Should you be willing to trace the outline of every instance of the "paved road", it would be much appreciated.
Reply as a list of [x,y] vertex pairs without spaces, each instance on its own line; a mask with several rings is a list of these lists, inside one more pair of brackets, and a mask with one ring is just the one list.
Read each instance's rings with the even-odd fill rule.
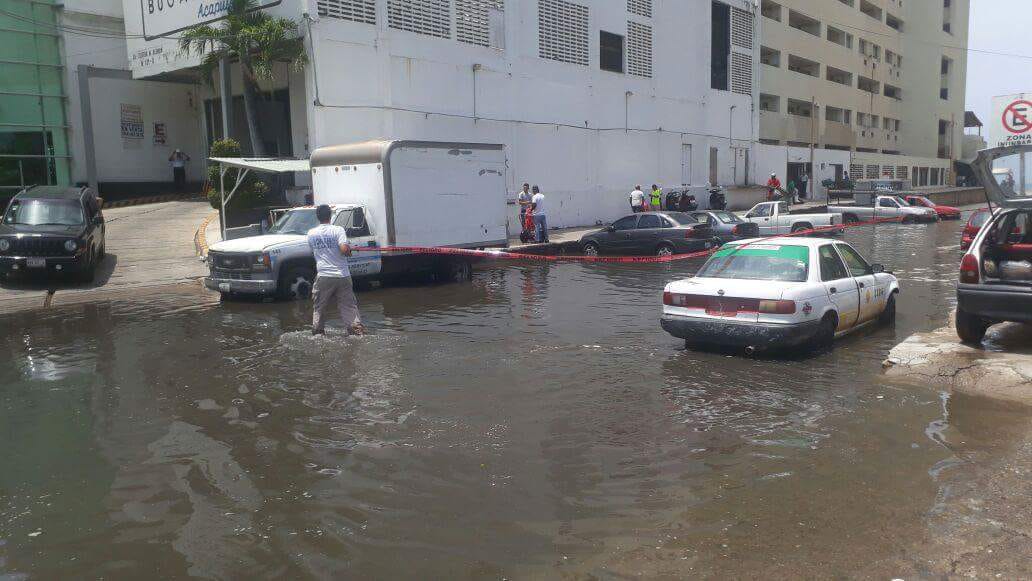
[[[61,279],[39,280],[14,279],[0,282],[0,313],[38,308],[47,304],[56,305],[112,298],[149,287],[196,281],[206,273],[206,266],[199,260],[195,243],[195,234],[201,224],[213,211],[205,201],[177,201],[105,210],[107,229],[107,255],[98,269],[94,283],[84,284]],[[47,297],[52,289],[53,297]]]

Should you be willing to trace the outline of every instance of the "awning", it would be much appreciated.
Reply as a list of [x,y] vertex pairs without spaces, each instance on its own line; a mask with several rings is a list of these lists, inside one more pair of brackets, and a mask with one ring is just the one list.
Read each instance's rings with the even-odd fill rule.
[[308,159],[279,158],[221,158],[211,157],[209,161],[221,164],[226,167],[231,167],[267,173],[307,172],[310,171],[310,163]]

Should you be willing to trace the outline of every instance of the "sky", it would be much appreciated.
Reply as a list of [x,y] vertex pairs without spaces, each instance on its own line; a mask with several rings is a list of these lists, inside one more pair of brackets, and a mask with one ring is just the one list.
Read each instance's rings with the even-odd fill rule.
[[1032,93],[1032,34],[1029,29],[1029,8],[1032,0],[971,0],[969,43],[969,48],[1027,55],[1026,59],[968,51],[966,109],[975,112],[985,125],[990,123],[992,97],[1025,92]]

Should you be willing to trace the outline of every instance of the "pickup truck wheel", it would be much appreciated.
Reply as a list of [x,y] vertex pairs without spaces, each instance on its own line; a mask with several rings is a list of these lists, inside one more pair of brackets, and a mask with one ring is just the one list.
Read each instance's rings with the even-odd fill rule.
[[969,314],[958,307],[956,311],[956,328],[958,335],[962,342],[974,345],[980,345],[990,324],[985,319]]
[[287,269],[283,276],[280,279],[277,286],[277,293],[281,299],[288,300],[293,300],[308,299],[311,295],[315,277],[315,271],[309,267],[303,266],[295,266]]
[[600,252],[598,244],[592,242],[588,242],[583,246],[583,251],[586,256],[598,256]]
[[893,292],[888,299],[884,309],[879,317],[879,323],[888,326],[895,323],[896,313],[896,302],[895,298],[897,293]]
[[656,256],[663,257],[669,256],[673,256],[675,251],[673,247],[669,244],[662,244],[658,246],[656,252]]
[[813,226],[808,223],[800,223],[794,225],[791,229],[791,233],[797,233],[801,231],[808,230],[812,230]]
[[912,216],[904,216],[901,221],[902,224],[912,224],[916,221],[915,220]]
[[860,222],[859,217],[853,214],[846,214],[842,217],[845,224],[855,224]]

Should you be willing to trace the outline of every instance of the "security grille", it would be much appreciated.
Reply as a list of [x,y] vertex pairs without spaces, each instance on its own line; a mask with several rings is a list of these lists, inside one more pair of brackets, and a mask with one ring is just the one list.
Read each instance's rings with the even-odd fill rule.
[[651,78],[653,73],[653,48],[652,27],[628,20],[627,41],[627,70],[629,74],[647,78]]
[[450,0],[388,0],[387,4],[388,16],[388,23],[391,28],[441,38],[451,38]]
[[731,52],[731,90],[736,93],[748,95],[752,94],[753,81],[752,70],[752,60],[750,55],[736,52]]
[[882,176],[891,179],[896,179],[895,166],[883,166],[882,171]]
[[866,165],[866,179],[876,179],[879,177],[879,173],[880,165]]
[[563,0],[538,0],[539,56],[546,59],[587,66],[589,62],[588,51],[588,7]]
[[898,166],[896,176],[897,180],[898,179],[904,180],[909,179],[909,170],[908,166]]
[[499,22],[504,12],[504,0],[455,0],[456,38],[460,42],[487,47],[500,48],[500,39],[493,39],[491,33],[492,21]]
[[376,24],[376,0],[317,0],[317,8],[319,16],[370,24]]
[[733,7],[731,25],[731,45],[750,50],[753,48],[753,14],[749,11]]
[[629,13],[644,17],[651,18],[652,16],[652,0],[627,0],[627,10]]
[[858,180],[863,179],[864,166],[861,164],[851,164],[849,169],[850,179],[854,181]]

